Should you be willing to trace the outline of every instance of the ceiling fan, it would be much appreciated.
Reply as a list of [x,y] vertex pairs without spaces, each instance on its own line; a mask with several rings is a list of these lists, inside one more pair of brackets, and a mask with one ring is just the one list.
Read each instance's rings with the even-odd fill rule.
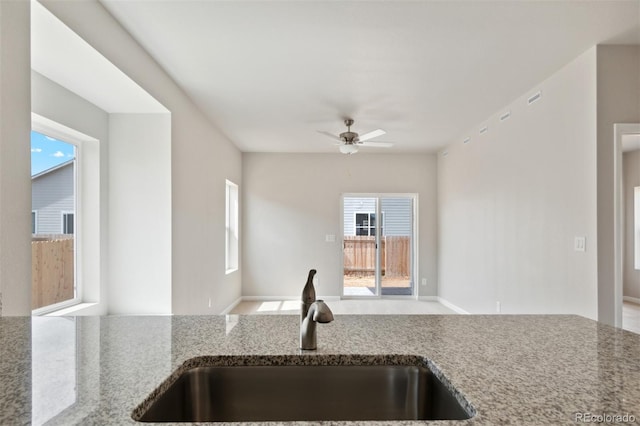
[[318,132],[335,140],[337,139],[340,152],[346,154],[352,154],[357,153],[360,147],[371,147],[388,148],[393,146],[395,144],[388,142],[367,142],[369,140],[387,133],[383,130],[379,129],[366,133],[361,136],[358,133],[352,132],[350,128],[354,123],[354,119],[345,119],[344,123],[347,127],[347,131],[337,136],[325,131],[318,131]]

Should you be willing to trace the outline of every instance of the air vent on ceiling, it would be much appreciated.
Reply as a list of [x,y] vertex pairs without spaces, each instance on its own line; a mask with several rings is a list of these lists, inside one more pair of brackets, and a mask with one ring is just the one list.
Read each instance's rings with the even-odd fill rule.
[[481,134],[483,134],[487,132],[488,130],[488,126],[485,126],[481,128],[479,132]]
[[539,91],[529,97],[527,101],[528,105],[530,105],[537,101],[541,98],[541,92]]
[[511,113],[512,112],[508,111],[504,113],[500,116],[500,121],[504,121],[511,117]]
[[468,144],[470,142],[470,138],[468,136],[467,138],[463,140],[463,144]]

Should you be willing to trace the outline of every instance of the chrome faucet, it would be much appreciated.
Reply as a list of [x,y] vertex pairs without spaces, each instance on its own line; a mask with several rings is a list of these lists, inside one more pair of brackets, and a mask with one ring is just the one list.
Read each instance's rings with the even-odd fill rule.
[[329,307],[325,304],[323,300],[316,300],[315,290],[313,283],[313,279],[317,271],[313,268],[309,273],[307,281],[302,293],[300,328],[300,348],[304,350],[315,350],[317,347],[317,334],[316,327],[317,323],[327,323],[333,321],[333,315]]

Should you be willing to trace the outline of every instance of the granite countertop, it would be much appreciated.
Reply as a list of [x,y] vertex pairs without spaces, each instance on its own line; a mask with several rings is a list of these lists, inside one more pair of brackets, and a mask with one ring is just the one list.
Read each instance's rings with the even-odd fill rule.
[[[477,411],[476,417],[463,421],[435,421],[428,424],[500,425],[509,424],[575,424],[579,417],[595,422],[602,414],[611,422],[640,424],[640,335],[612,328],[578,316],[475,316],[471,315],[337,316],[334,322],[318,326],[318,351],[301,353],[298,347],[299,318],[294,315],[277,316],[35,317],[0,318],[0,424],[91,425],[143,424],[131,420],[131,413],[152,391],[186,361],[194,357],[227,355],[300,356],[333,355],[416,355],[430,359]],[[376,422],[408,425],[426,422]],[[332,425],[357,423],[325,422]]]

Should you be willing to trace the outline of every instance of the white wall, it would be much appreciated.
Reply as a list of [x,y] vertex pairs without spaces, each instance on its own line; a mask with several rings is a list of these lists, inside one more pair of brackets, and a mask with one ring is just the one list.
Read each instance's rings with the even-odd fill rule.
[[611,325],[621,325],[621,295],[616,293],[615,287],[614,194],[614,151],[615,144],[614,123],[640,123],[640,46],[597,46],[597,155],[598,185],[597,189],[598,201],[597,209],[598,227],[598,320]]
[[30,225],[31,184],[30,173],[30,88],[30,5],[28,1],[0,1],[0,198],[0,315],[29,315],[31,310],[31,258]]
[[623,296],[633,297],[640,300],[640,270],[635,269],[635,198],[634,193],[635,187],[640,186],[640,150],[635,150],[623,154],[623,166],[624,214],[624,245],[623,278]]
[[241,186],[241,155],[238,149],[222,134],[210,122],[184,93],[158,65],[130,36],[97,1],[77,2],[42,0],[43,5],[156,99],[171,112],[171,166],[172,204],[171,213],[172,229],[171,246],[172,312],[176,314],[203,314],[220,312],[241,296],[241,277],[240,271],[225,275],[225,178],[237,183]]
[[109,249],[108,253],[109,275],[109,314],[171,314],[171,114],[109,114],[109,210]]
[[[243,183],[240,187],[243,217],[240,232],[242,240],[243,296],[272,296],[299,297],[310,268],[318,269],[318,294],[324,296],[338,296],[342,294],[341,203],[341,193],[417,193],[419,208],[419,240],[418,255],[419,277],[427,278],[428,286],[418,288],[420,296],[436,295],[436,156],[424,154],[402,155],[370,154],[359,153],[355,155],[331,154],[280,154],[244,153],[243,158]],[[335,243],[324,242],[327,234],[337,235]]]
[[[592,48],[484,122],[462,134],[448,146],[448,156],[438,156],[439,242],[439,296],[471,313],[495,313],[498,300],[503,313],[569,313],[597,318],[596,217],[596,49]],[[586,252],[574,252],[574,236],[586,236]],[[538,90],[542,91],[541,99],[529,106],[526,99]],[[510,109],[512,117],[501,123],[498,116]],[[479,135],[479,129],[488,124],[489,132]],[[465,137],[471,137],[470,143],[462,144]]]

